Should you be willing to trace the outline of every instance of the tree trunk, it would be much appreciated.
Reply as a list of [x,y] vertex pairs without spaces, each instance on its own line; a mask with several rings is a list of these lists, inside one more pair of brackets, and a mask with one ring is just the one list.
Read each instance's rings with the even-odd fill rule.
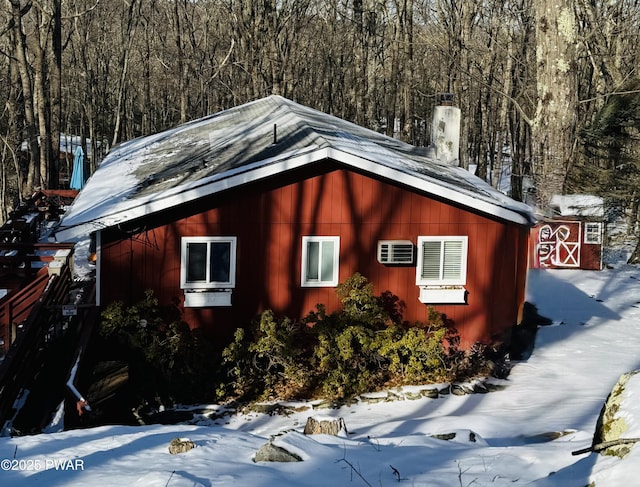
[[36,124],[33,101],[32,81],[29,72],[29,67],[26,54],[26,43],[24,34],[22,30],[22,16],[27,13],[21,9],[20,0],[11,0],[12,12],[12,30],[14,46],[14,55],[18,64],[18,70],[20,77],[22,92],[22,100],[24,112],[25,129],[27,141],[29,148],[29,162],[27,176],[26,180],[23,180],[23,187],[22,189],[24,193],[31,193],[40,179],[39,152]]
[[631,200],[631,214],[629,219],[630,223],[629,228],[629,233],[636,235],[637,237],[636,245],[633,252],[629,257],[627,263],[630,264],[640,264],[640,237],[638,237],[638,230],[640,227],[640,196],[637,191],[634,191]]
[[62,86],[61,82],[62,62],[62,22],[61,0],[54,0],[52,40],[53,52],[53,62],[50,67],[50,138],[51,142],[49,147],[51,151],[50,158],[48,187],[53,188],[59,188],[60,144],[60,137],[62,114],[61,106],[62,100]]
[[553,195],[562,194],[569,164],[573,154],[576,131],[577,85],[575,56],[577,39],[577,30],[573,7],[573,3],[568,0],[536,0],[534,4],[536,23],[537,109],[533,126],[534,158],[536,168],[537,206],[544,211]]
[[355,40],[354,44],[355,50],[355,76],[359,82],[356,82],[354,88],[355,122],[360,125],[365,125],[367,82],[367,55],[366,34],[364,22],[364,17],[363,0],[354,0],[353,4],[354,20],[354,27]]
[[414,7],[413,0],[404,0],[403,8],[402,12],[404,28],[404,37],[403,41],[404,51],[404,57],[403,61],[404,69],[402,79],[403,115],[402,114],[403,124],[402,130],[403,134],[402,139],[409,143],[415,144],[414,115],[415,115],[414,104],[414,48],[413,15]]
[[[500,102],[498,121],[497,127],[497,155],[494,166],[492,168],[492,186],[496,188],[500,188],[502,181],[503,159],[503,147],[505,143],[504,134],[506,134],[508,123],[508,115],[509,101],[507,95],[501,97]],[[507,52],[506,65],[504,70],[507,74],[504,78],[502,89],[503,93],[507,94],[511,93],[512,87],[512,80],[511,76],[513,64],[513,43],[510,35],[507,40]],[[510,153],[513,155],[513,151]]]
[[[125,36],[121,61],[121,74],[117,92],[117,100],[115,112],[115,121],[112,140],[112,146],[117,144],[120,138],[122,120],[126,104],[125,96],[128,79],[128,72],[131,53],[138,22],[140,16],[139,7],[137,0],[133,0],[129,5],[127,21],[127,27],[125,32]],[[138,12],[134,11],[138,6]]]
[[[35,54],[35,61],[33,65],[34,74],[33,83],[35,106],[35,111],[38,123],[39,143],[39,170],[40,178],[34,182],[36,186],[43,188],[48,186],[48,169],[50,165],[50,156],[51,136],[49,128],[49,112],[47,106],[47,102],[48,98],[45,87],[46,79],[46,68],[45,53],[38,39],[34,45]],[[42,42],[46,45],[46,35],[41,27],[40,35],[45,36],[45,38]]]
[[175,32],[175,42],[177,50],[177,59],[175,60],[177,64],[176,72],[178,77],[178,94],[180,102],[180,116],[179,123],[181,124],[186,122],[187,118],[187,101],[186,72],[184,48],[181,17],[179,9],[179,1],[174,1],[173,21]]
[[[14,147],[19,147],[22,141],[20,137],[19,128],[19,110],[17,97],[21,89],[20,75],[18,72],[18,66],[13,62],[9,62],[7,68],[7,78],[9,81],[9,91],[6,104],[7,112],[7,137],[4,142],[11,154],[16,176],[17,198],[19,202],[23,200],[23,182],[24,174]],[[2,199],[2,209],[3,221],[7,218],[9,209],[13,206],[8,200],[6,194]]]

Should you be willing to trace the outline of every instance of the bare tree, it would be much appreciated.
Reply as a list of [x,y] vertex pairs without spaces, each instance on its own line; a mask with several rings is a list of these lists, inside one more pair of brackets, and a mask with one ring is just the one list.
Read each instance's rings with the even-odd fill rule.
[[33,102],[32,78],[30,72],[30,67],[27,59],[26,36],[23,30],[23,16],[27,14],[32,7],[30,3],[22,7],[20,0],[11,0],[10,4],[11,10],[11,17],[10,21],[13,49],[12,55],[16,60],[20,83],[22,108],[24,118],[25,136],[28,146],[29,162],[26,176],[23,180],[23,191],[30,192],[40,181],[39,147],[35,113]]
[[[12,109],[0,121],[7,142],[18,137],[31,147],[22,179],[25,190],[56,180],[57,134],[66,131],[91,138],[91,169],[95,169],[98,140],[119,141],[157,131],[273,92],[419,145],[429,144],[431,114],[437,93],[453,92],[463,113],[461,149],[462,166],[475,165],[477,175],[498,186],[508,153],[512,164],[511,191],[515,198],[525,198],[523,184],[531,174],[546,182],[539,192],[541,206],[552,194],[567,189],[566,179],[578,147],[575,143],[579,128],[592,121],[609,96],[628,81],[638,61],[635,46],[638,4],[634,0],[561,2],[558,9],[548,0],[464,2],[449,0],[295,0],[254,2],[247,0],[161,0],[114,2],[98,0],[8,0],[4,12],[6,49],[3,68],[15,76],[4,94]],[[7,168],[15,166],[7,151]]]
[[124,115],[123,110],[126,104],[126,95],[129,82],[128,78],[129,74],[129,67],[136,33],[140,17],[140,6],[141,4],[139,0],[131,0],[126,11],[126,16],[124,19],[124,28],[122,32],[122,51],[120,64],[121,68],[120,78],[117,87],[117,101],[114,112],[115,123],[111,145],[115,145],[120,140],[120,136],[122,120]]

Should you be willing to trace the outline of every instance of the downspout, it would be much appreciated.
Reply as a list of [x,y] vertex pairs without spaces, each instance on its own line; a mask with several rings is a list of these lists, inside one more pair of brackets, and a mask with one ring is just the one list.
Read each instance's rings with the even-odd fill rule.
[[76,360],[73,366],[68,379],[66,385],[76,398],[77,400],[76,406],[79,415],[81,415],[83,411],[91,411],[91,407],[89,405],[87,401],[84,397],[78,390],[75,385],[77,371],[83,352],[81,349],[78,353]]

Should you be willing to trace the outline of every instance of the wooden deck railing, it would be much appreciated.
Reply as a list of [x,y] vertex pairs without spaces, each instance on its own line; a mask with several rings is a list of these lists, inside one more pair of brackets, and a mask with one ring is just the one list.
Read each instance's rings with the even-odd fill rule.
[[74,243],[37,243],[33,244],[29,243],[0,243],[0,272],[5,272],[21,270],[25,274],[29,273],[34,274],[43,266],[47,263],[52,261],[56,252],[60,250],[66,250],[73,249]]
[[37,301],[49,280],[48,269],[42,268],[34,279],[27,284],[22,290],[13,293],[7,296],[0,301],[0,338],[3,343],[2,349],[8,350],[11,344],[16,339],[18,329],[27,318],[35,303]]
[[69,250],[73,248],[73,244],[0,244],[0,274],[18,276],[13,284],[24,283],[19,290],[9,288],[6,295],[0,300],[0,355],[7,351],[16,337],[16,330],[27,317],[32,307],[42,293],[48,280],[48,265],[54,260],[56,252],[60,250]]
[[27,380],[32,378],[40,365],[40,355],[46,346],[49,327],[59,311],[55,306],[62,303],[69,290],[71,282],[71,271],[66,265],[59,274],[45,275],[43,280],[39,281],[42,288],[41,292],[31,294],[36,297],[23,323],[19,332],[0,365],[0,428],[11,417],[15,401]]

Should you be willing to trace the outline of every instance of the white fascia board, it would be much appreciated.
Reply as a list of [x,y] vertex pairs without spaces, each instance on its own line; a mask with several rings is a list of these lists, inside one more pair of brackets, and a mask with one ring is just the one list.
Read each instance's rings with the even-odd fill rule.
[[455,189],[428,180],[369,160],[340,150],[328,149],[329,157],[357,168],[401,183],[426,193],[431,194],[492,216],[516,223],[531,226],[531,221],[522,214],[518,212],[473,196]]
[[328,149],[319,149],[314,145],[309,151],[284,154],[274,158],[264,160],[203,179],[194,184],[186,186],[152,196],[149,200],[137,202],[133,201],[127,207],[118,209],[108,214],[93,220],[59,228],[56,232],[56,241],[63,241],[71,240],[82,235],[87,235],[94,231],[115,226],[124,222],[129,221],[160,211],[183,204],[189,201],[217,193],[307,165],[328,158]]
[[305,166],[325,159],[331,159],[371,174],[378,175],[393,181],[397,181],[421,192],[437,196],[445,200],[455,202],[486,214],[519,224],[531,225],[531,221],[521,213],[476,197],[461,191],[370,160],[343,150],[313,146],[303,153],[297,151],[261,161],[201,180],[194,184],[156,195],[147,201],[135,202],[124,208],[117,209],[111,213],[90,221],[60,228],[56,233],[56,240],[67,241],[100,229],[107,228],[185,203],[198,198],[203,197]]

